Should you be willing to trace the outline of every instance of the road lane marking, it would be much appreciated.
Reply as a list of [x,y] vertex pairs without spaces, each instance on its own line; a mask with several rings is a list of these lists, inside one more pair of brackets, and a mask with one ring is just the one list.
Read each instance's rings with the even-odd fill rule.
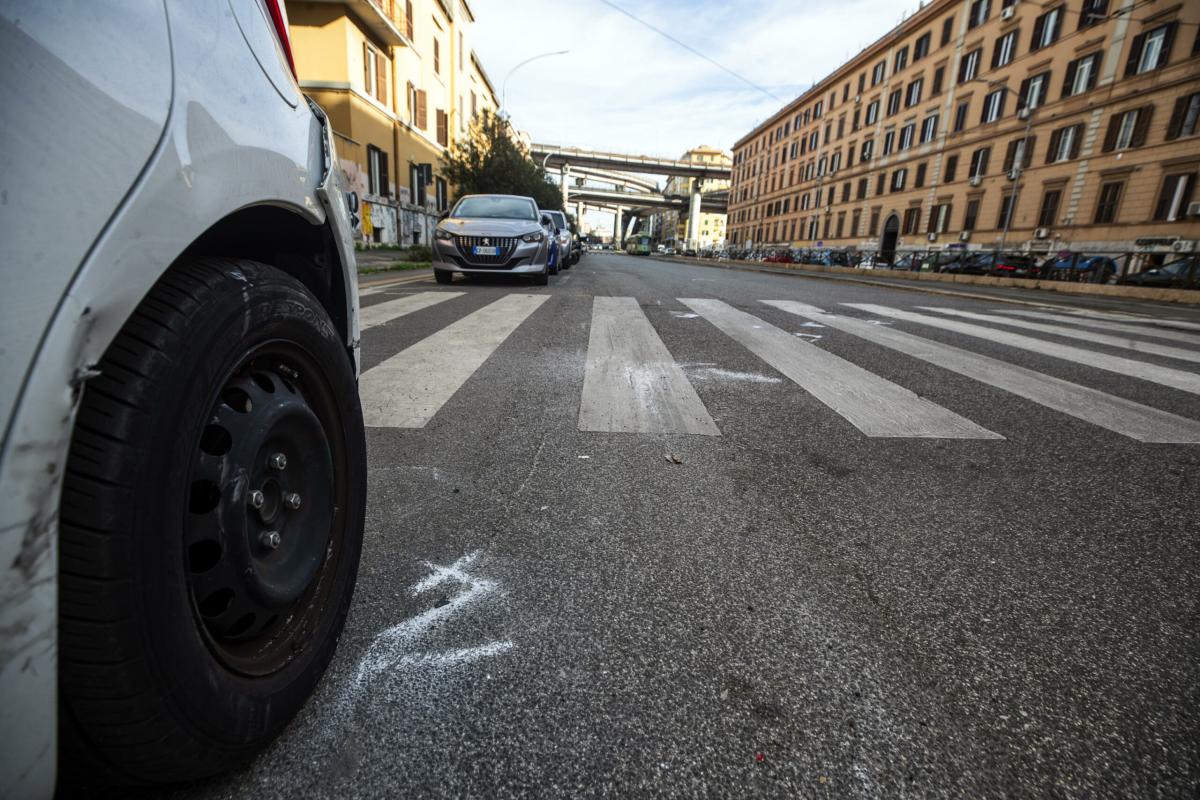
[[360,381],[360,392],[366,426],[376,427],[419,428],[424,426],[521,323],[550,296],[513,294],[504,297],[476,311],[391,357],[364,373]]
[[1181,344],[1194,344],[1200,346],[1200,335],[1187,333],[1142,322],[1138,324],[1126,324],[1114,321],[1093,319],[1076,315],[1058,314],[1045,312],[1002,309],[999,313],[1074,325],[1155,338],[1169,339]]
[[432,276],[427,273],[423,273],[389,280],[372,282],[360,284],[359,291],[359,296],[367,296],[400,286],[418,283],[427,282]]
[[870,437],[998,439],[1002,437],[879,376],[721,301],[681,298],[680,301],[798,385]]
[[416,294],[365,307],[360,310],[360,331],[383,324],[395,319],[451,299],[463,296],[463,292],[421,292]]
[[1200,324],[1172,318],[1139,316],[1130,314],[1068,308],[1053,305],[1054,309],[1064,314],[1088,319],[1107,320],[1140,324],[1168,329],[1183,329],[1200,331]]
[[1140,353],[1200,363],[1200,352],[1122,337],[1056,325],[1047,324],[986,314],[977,313],[942,307],[918,307],[922,310],[983,322],[998,324],[1069,338],[1077,339],[1095,344],[1131,350]]
[[578,423],[579,430],[595,432],[672,433],[719,436],[720,431],[683,371],[677,364],[634,298],[596,296],[594,302]]
[[873,314],[943,329],[1048,356],[1130,377],[1134,377],[1195,394],[1200,394],[1200,375],[1118,356],[1110,355],[997,329],[870,304],[847,303],[843,305]]
[[871,325],[860,319],[832,315],[818,308],[798,302],[765,300],[761,302],[792,314],[820,321],[825,325],[935,365],[1141,442],[1188,444],[1200,443],[1200,421],[1182,417],[1016,365],[891,328]]

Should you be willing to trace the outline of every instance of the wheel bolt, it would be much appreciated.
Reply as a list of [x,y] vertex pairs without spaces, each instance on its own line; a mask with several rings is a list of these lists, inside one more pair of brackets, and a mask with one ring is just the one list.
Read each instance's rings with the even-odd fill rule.
[[250,506],[255,509],[260,509],[264,506],[265,498],[263,492],[259,490],[252,490],[248,496],[248,501]]
[[301,504],[301,498],[299,494],[294,492],[286,494],[284,500],[285,504],[289,509],[294,510],[299,509]]
[[272,454],[269,458],[268,463],[270,467],[275,470],[282,470],[286,468],[287,462],[286,456],[280,452]]
[[263,547],[274,550],[278,548],[281,542],[281,536],[277,531],[271,530],[261,532],[259,536],[259,542]]

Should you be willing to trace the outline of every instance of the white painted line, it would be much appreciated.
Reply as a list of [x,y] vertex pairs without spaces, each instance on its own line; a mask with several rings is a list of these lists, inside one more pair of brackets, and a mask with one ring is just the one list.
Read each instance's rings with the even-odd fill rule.
[[391,357],[363,374],[360,389],[365,425],[377,427],[422,428],[522,322],[548,299],[549,295],[529,295],[513,294],[504,297],[476,311]]
[[1141,324],[1128,324],[1120,322],[1093,319],[1080,316],[1033,311],[1002,309],[999,313],[1074,325],[1155,338],[1169,339],[1180,344],[1192,344],[1200,346],[1200,335],[1188,333],[1141,322]]
[[993,328],[870,304],[847,303],[843,305],[870,313],[943,329],[1079,364],[1149,381],[1195,394],[1200,394],[1200,375],[1131,359],[1097,352]]
[[1123,322],[1138,323],[1170,329],[1175,328],[1200,331],[1200,323],[1161,317],[1147,317],[1128,314],[1068,308],[1053,305],[1053,309],[1062,313],[1087,318]]
[[634,298],[596,296],[594,302],[578,425],[580,431],[646,433],[674,433],[719,436],[720,431],[681,368],[676,363]]
[[1049,408],[1142,442],[1200,444],[1200,421],[1189,419],[1009,363],[891,328],[870,325],[859,319],[831,315],[818,308],[797,302],[766,300],[766,304],[800,316],[819,320],[826,325],[1016,395]]
[[1004,317],[940,307],[919,307],[925,311],[931,311],[952,316],[1035,331],[1042,333],[1081,340],[1094,344],[1131,350],[1141,353],[1197,363],[1200,363],[1200,352],[1117,336],[1112,336],[1097,332]]
[[365,330],[448,300],[463,296],[463,292],[421,292],[416,294],[364,307],[360,311],[360,330]]
[[972,422],[860,367],[721,301],[700,299],[679,299],[683,303],[836,412],[865,434],[872,437],[999,439],[1004,438]]

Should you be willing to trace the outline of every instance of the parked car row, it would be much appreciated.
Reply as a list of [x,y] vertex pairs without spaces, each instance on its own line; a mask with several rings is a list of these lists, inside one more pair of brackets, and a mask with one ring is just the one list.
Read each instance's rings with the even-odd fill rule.
[[563,211],[541,210],[532,198],[514,195],[481,194],[464,196],[443,216],[436,229],[433,251],[433,269],[438,284],[449,284],[456,272],[466,275],[495,274],[530,275],[536,285],[548,285],[549,277],[569,268],[579,261],[585,251],[578,237],[571,230]]

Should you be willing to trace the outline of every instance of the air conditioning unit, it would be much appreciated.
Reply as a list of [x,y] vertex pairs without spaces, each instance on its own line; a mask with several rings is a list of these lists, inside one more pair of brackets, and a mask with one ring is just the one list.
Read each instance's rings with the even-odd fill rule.
[[1040,240],[1048,238],[1050,234],[1050,229],[1042,227],[1044,228],[1037,228],[1035,231],[1035,238]]
[[1028,120],[1032,112],[1030,108],[1026,107],[1018,109],[1017,115],[1020,120]]
[[1186,215],[1190,217],[1200,217],[1200,202],[1193,202],[1188,204],[1186,211]]
[[1180,241],[1173,242],[1171,246],[1172,251],[1178,253],[1189,253],[1194,252],[1196,243],[1195,240],[1178,240]]
[[938,237],[937,233],[931,232],[927,234],[927,240],[930,242],[936,242]]
[[861,103],[862,97],[861,99],[861,95],[856,95],[854,98],[854,103],[857,104]]
[[977,187],[981,185],[981,175],[972,175],[969,179],[969,185],[973,187]]
[[970,231],[961,231],[958,237],[960,241],[965,242],[970,239]]
[[1020,169],[1015,168],[1008,171],[1007,176],[1009,180],[1014,182],[1018,180],[1020,176]]
[[832,205],[827,205],[823,211],[827,214],[831,213],[832,209]]
[[1015,13],[1015,6],[1010,6],[1001,10],[1001,20],[1007,20],[1012,19]]

